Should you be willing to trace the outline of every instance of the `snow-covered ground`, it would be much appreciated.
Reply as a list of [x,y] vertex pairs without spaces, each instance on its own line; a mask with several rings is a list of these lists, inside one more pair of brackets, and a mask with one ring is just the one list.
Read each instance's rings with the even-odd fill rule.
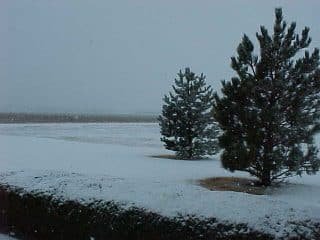
[[28,191],[35,190],[47,192],[69,199],[76,199],[87,202],[95,199],[114,200],[129,206],[143,207],[167,216],[174,216],[178,213],[185,214],[195,214],[201,217],[215,217],[219,219],[233,222],[246,223],[251,227],[281,236],[286,232],[290,232],[293,226],[292,222],[309,220],[320,221],[320,174],[289,179],[291,183],[281,188],[270,189],[270,194],[257,196],[244,193],[211,191],[203,188],[196,184],[196,180],[207,177],[228,176],[240,176],[249,177],[246,173],[239,172],[231,173],[222,168],[217,155],[211,159],[199,161],[186,161],[155,158],[149,156],[168,153],[162,146],[157,123],[105,123],[102,124],[0,124],[0,183],[6,183],[23,188]]
[[4,234],[0,234],[0,240],[15,240],[17,239],[10,236]]

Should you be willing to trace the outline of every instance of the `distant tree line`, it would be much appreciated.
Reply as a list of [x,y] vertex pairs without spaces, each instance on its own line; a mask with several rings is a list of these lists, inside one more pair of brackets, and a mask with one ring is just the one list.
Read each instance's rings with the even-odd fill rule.
[[76,114],[54,114],[32,113],[0,113],[0,123],[62,123],[66,122],[79,123],[98,122],[96,123],[103,122],[156,122],[156,116],[148,115],[131,115],[127,114],[111,115]]
[[275,12],[275,19],[272,35],[264,26],[260,26],[260,32],[256,33],[259,47],[255,52],[254,45],[246,34],[237,48],[237,55],[231,58],[231,66],[237,75],[229,81],[222,81],[221,94],[213,93],[211,86],[206,86],[204,74],[198,76],[188,68],[179,72],[173,86],[173,91],[164,97],[164,103],[161,114],[158,119],[161,127],[162,140],[167,149],[175,151],[177,158],[184,159],[198,159],[218,152],[219,147],[222,151],[221,159],[223,167],[231,171],[240,170],[245,171],[258,178],[261,184],[268,186],[274,182],[295,175],[301,175],[302,173],[313,174],[319,170],[320,162],[318,150],[314,142],[314,135],[320,131],[320,81],[319,52],[317,48],[311,52],[307,49],[312,41],[309,35],[309,28],[305,27],[300,35],[295,33],[296,24],[292,23],[288,25],[283,19],[282,9],[278,8]]

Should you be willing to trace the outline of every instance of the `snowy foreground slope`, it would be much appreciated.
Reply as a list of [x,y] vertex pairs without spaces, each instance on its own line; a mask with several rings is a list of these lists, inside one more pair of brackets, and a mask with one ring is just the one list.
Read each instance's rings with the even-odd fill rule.
[[7,235],[1,234],[0,235],[0,240],[16,240],[16,239]]
[[269,188],[269,195],[251,195],[246,193],[210,191],[197,185],[197,180],[206,177],[231,176],[249,176],[240,172],[231,173],[221,168],[220,163],[217,156],[209,160],[195,161],[186,161],[155,158],[149,156],[169,153],[161,146],[158,125],[153,123],[130,124],[126,123],[110,123],[106,124],[9,124],[0,125],[0,183],[21,187],[28,191],[36,190],[45,192],[66,198],[87,202],[98,199],[118,201],[128,207],[133,206],[143,207],[167,216],[174,216],[178,214],[193,214],[202,217],[215,217],[222,220],[240,223],[247,223],[250,227],[280,236],[291,231],[296,221],[320,221],[320,174],[312,176],[304,176],[300,178],[293,178],[281,188]]

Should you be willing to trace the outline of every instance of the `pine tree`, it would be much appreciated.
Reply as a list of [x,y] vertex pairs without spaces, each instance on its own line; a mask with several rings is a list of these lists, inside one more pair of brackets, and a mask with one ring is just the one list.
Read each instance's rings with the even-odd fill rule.
[[[237,57],[231,57],[231,66],[238,75],[227,82],[222,80],[222,98],[215,94],[214,115],[223,132],[219,139],[219,144],[223,151],[221,158],[224,168],[231,170],[244,170],[260,179],[262,185],[270,185],[273,181],[280,180],[293,175],[300,175],[304,172],[312,174],[319,170],[320,161],[317,148],[314,144],[314,136],[320,129],[320,82],[319,51],[316,47],[311,54],[307,49],[311,41],[309,35],[309,28],[305,27],[301,35],[295,33],[296,23],[291,23],[289,27],[283,19],[282,9],[275,9],[275,20],[272,37],[270,36],[266,28],[261,26],[261,33],[256,34],[260,49],[259,56],[254,53],[254,45],[245,34],[237,49]],[[301,50],[304,50],[304,54],[300,54]]]
[[217,143],[216,136],[218,133],[217,125],[214,123],[212,114],[213,94],[211,87],[206,85],[205,81],[205,77],[202,73],[199,77],[188,68],[186,68],[184,73],[180,70],[173,86],[173,91],[163,97],[164,103],[162,113],[158,118],[161,129],[162,138],[161,139],[164,143],[166,148],[176,152],[176,157],[180,159],[198,159],[206,155],[210,155],[215,153],[217,149]]

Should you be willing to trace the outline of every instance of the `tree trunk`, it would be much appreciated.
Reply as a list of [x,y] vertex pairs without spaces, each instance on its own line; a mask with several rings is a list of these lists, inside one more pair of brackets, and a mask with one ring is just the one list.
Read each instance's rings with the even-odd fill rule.
[[267,144],[265,145],[263,161],[262,172],[260,180],[261,180],[262,185],[266,186],[270,186],[271,184],[271,168],[272,168],[271,164],[272,160],[272,156],[273,142],[272,137],[269,136],[268,139]]
[[270,186],[271,184],[271,171],[268,169],[263,169],[263,171],[262,175],[260,179],[262,185],[266,186]]
[[[262,171],[261,181],[262,185],[266,186],[270,186],[272,181],[271,180],[271,173],[273,156],[272,152],[273,152],[274,141],[273,134],[274,131],[273,126],[274,120],[274,116],[272,112],[272,108],[270,107],[269,112],[269,116],[270,118],[267,123],[266,128],[267,135],[266,137],[267,141],[264,145],[264,151]],[[270,102],[270,106],[274,105],[274,98],[273,94],[272,94]]]
[[192,142],[193,140],[191,134],[188,136],[189,147],[188,152],[188,156],[189,154],[188,158],[191,159],[193,158],[193,149]]

